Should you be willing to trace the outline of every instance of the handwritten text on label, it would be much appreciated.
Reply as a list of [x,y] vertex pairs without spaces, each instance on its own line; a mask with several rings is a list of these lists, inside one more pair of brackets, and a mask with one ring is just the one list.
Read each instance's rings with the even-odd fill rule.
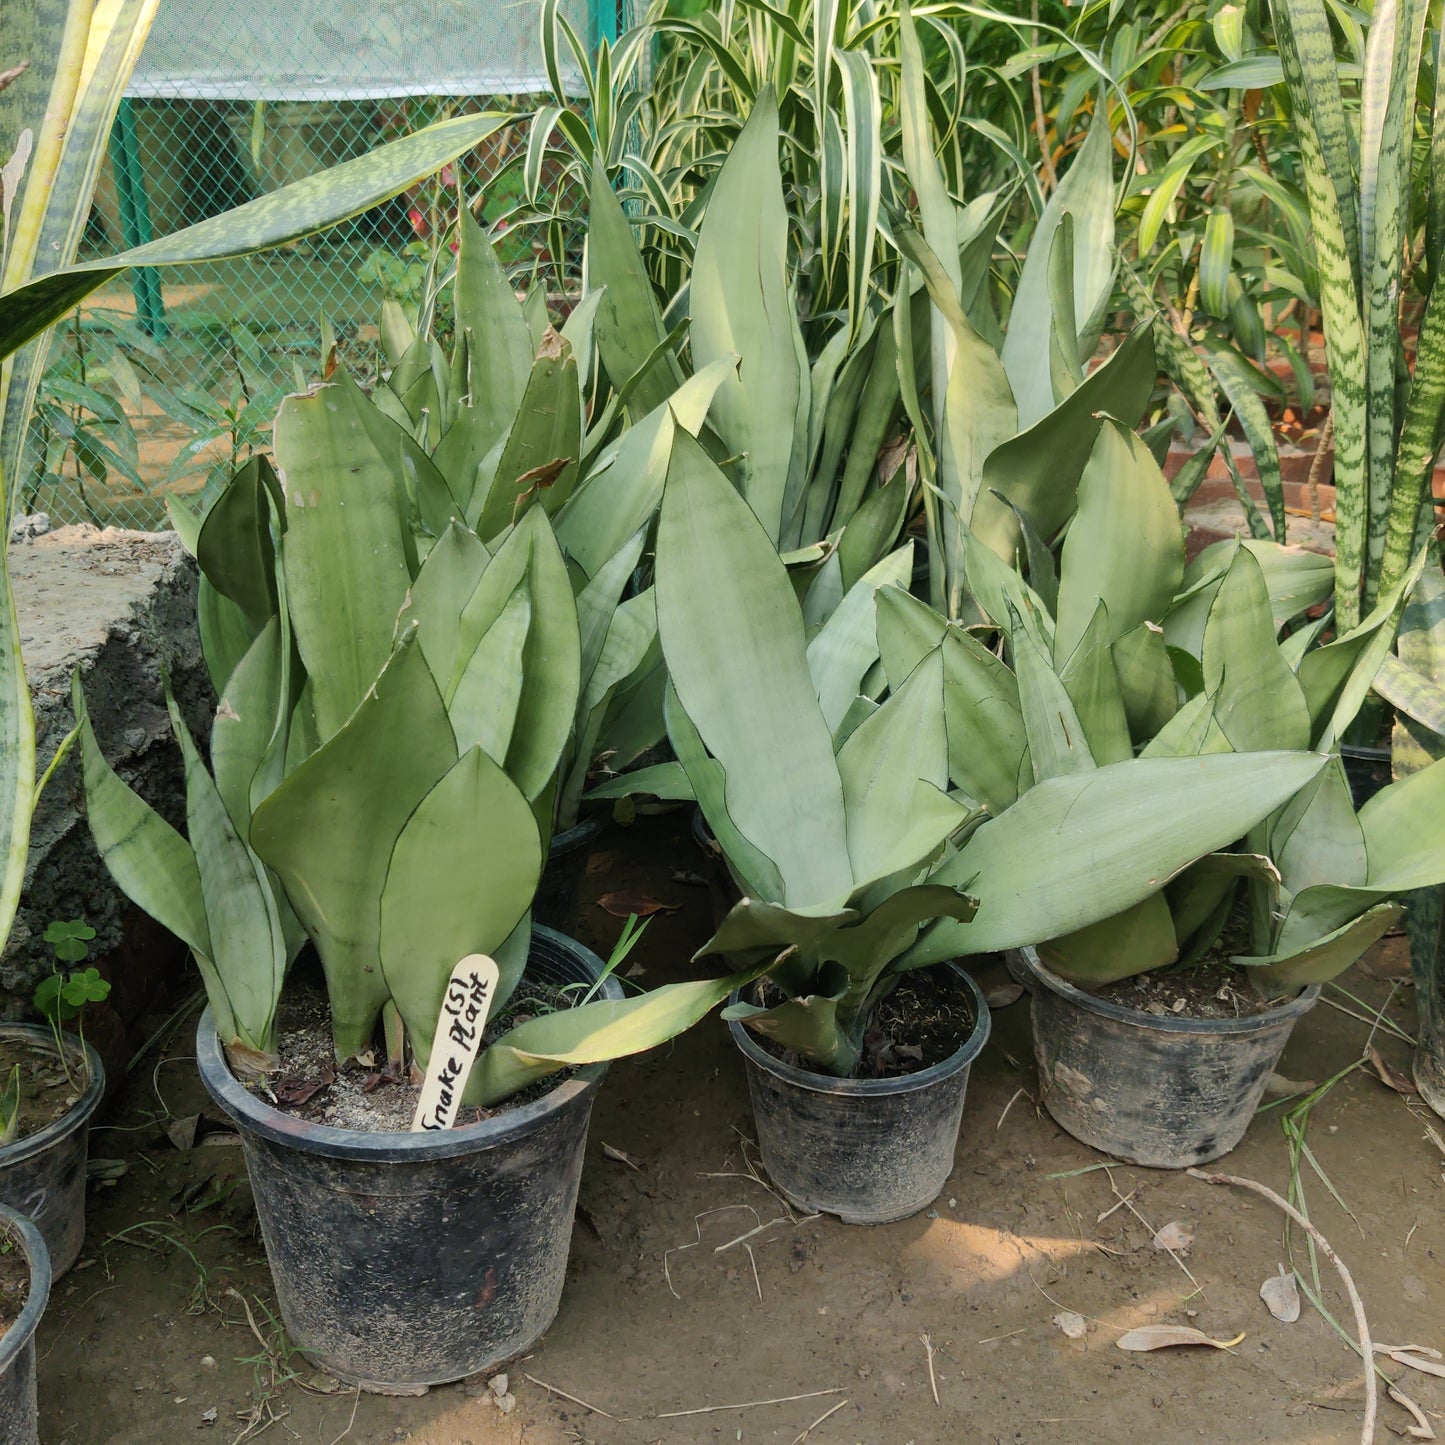
[[494,960],[483,954],[471,954],[459,961],[452,971],[446,987],[427,1072],[412,1125],[412,1130],[446,1130],[454,1124],[468,1076],[480,1051],[486,1020],[498,986],[499,970]]

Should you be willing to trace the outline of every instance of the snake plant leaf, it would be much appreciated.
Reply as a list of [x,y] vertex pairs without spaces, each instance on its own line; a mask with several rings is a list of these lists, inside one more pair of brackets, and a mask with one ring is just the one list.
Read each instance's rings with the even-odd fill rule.
[[448,977],[456,962],[470,953],[494,954],[530,909],[543,866],[542,843],[531,806],[499,766],[479,747],[466,751],[423,798],[396,838],[380,899],[379,964],[391,997],[401,1014],[421,1068],[427,1066]]
[[[407,426],[385,412],[378,403],[389,393],[386,387],[378,387],[368,399],[345,368],[338,368],[333,375],[334,383],[350,393],[349,402],[368,433],[379,456],[398,465],[406,486],[412,529],[434,538],[441,536],[452,522],[461,518],[473,483],[476,465],[466,474],[465,485],[456,496],[452,485]],[[416,570],[409,556],[409,570]],[[458,351],[465,344],[458,341]]]
[[845,513],[841,499],[833,514],[844,523],[837,550],[840,585],[845,594],[893,548],[902,530],[915,495],[914,489],[898,476],[878,487],[851,513]]
[[890,585],[905,589],[911,578],[913,547],[909,542],[877,563],[846,591],[842,601],[807,645],[807,664],[829,733],[834,733],[854,698],[860,693],[863,676],[879,657],[875,597],[879,590]]
[[638,564],[646,538],[645,529],[640,528],[598,571],[596,575],[575,595],[580,637],[580,673],[584,683],[584,708],[586,704],[585,687],[597,666],[624,591]]
[[457,331],[467,339],[470,401],[464,400],[454,423],[437,448],[433,461],[452,483],[459,501],[470,509],[478,464],[507,433],[519,409],[533,369],[535,350],[512,285],[489,239],[466,207],[461,207],[455,292]]
[[1276,861],[1284,887],[1291,896],[1314,886],[1334,883],[1352,887],[1365,885],[1370,870],[1365,836],[1355,811],[1348,782],[1339,758],[1333,756],[1319,774],[1288,803],[1270,832],[1270,851]]
[[1176,713],[1178,706],[1178,690],[1162,628],[1155,623],[1146,621],[1114,640],[1112,649],[1113,663],[1130,733],[1137,744],[1154,737]]
[[488,478],[483,467],[468,512],[480,537],[489,544],[511,525],[534,493],[549,516],[556,511],[573,491],[582,449],[581,395],[571,346],[549,327],[539,347],[528,382],[493,475]]
[[0,295],[0,361],[9,356],[130,266],[186,265],[253,253],[293,240],[359,214],[416,183],[511,122],[511,116],[492,112],[456,117],[424,129],[339,166],[289,185],[229,212],[115,256],[68,266]]
[[273,615],[232,672],[212,725],[210,748],[216,786],[236,831],[244,838],[250,824],[253,783],[272,742],[281,708],[281,689],[283,685],[282,628],[280,615]]
[[[1269,507],[1274,541],[1283,543],[1286,536],[1285,502],[1278,450],[1271,420],[1256,386],[1255,375],[1237,353],[1221,345],[1210,349],[1208,360],[1211,370],[1241,427],[1255,460],[1258,478]],[[1253,530],[1263,531],[1262,520],[1260,526],[1251,521]]]
[[665,690],[664,712],[668,737],[688,778],[699,807],[743,893],[757,898],[780,899],[784,896],[784,881],[778,866],[737,828],[728,810],[726,772],[716,758],[710,757],[701,737],[678,699],[670,677]]
[[641,413],[661,407],[683,382],[682,371],[671,348],[657,354],[666,337],[651,280],[646,271],[630,222],[612,189],[604,166],[593,167],[591,178],[587,248],[589,285],[602,289],[596,325],[597,345],[609,377],[617,388],[630,381]]
[[239,1045],[264,1059],[276,1054],[276,1013],[289,956],[271,883],[260,860],[239,835],[172,697],[166,697],[173,731],[181,750],[185,774],[187,825],[211,942],[207,955],[226,998]]
[[519,582],[464,664],[446,705],[459,750],[481,747],[489,756],[505,758],[515,735],[525,680],[516,660],[523,655],[533,618],[532,604],[524,582]]
[[1239,549],[1248,551],[1260,566],[1264,576],[1276,630],[1329,597],[1333,583],[1333,571],[1328,557],[1299,548],[1242,538],[1211,544],[1186,568],[1177,597],[1163,623],[1168,644],[1200,657],[1205,620],[1221,582]]
[[651,668],[657,645],[655,599],[650,591],[621,604],[612,615],[599,656],[587,677],[577,709],[577,722],[571,748],[571,764],[563,778],[557,804],[557,820],[562,827],[571,827],[577,818],[578,803],[589,772],[600,753],[611,763],[613,751],[603,745],[603,736],[612,702],[617,692],[639,679],[640,675]]
[[[4,850],[4,865],[0,880],[0,939],[8,939],[23,888],[36,792],[36,751],[34,713],[22,658],[20,629],[9,568],[0,557],[0,783],[6,803],[0,810],[0,845]],[[76,707],[77,720],[81,720],[81,709]]]
[[198,956],[210,958],[212,944],[194,851],[190,843],[135,793],[108,764],[95,735],[78,673],[72,677],[71,700],[79,731],[82,773],[89,826],[101,856],[117,885],[134,903],[182,941]]
[[[841,460],[842,472],[829,526],[824,531],[831,531],[841,523],[846,529],[863,509],[869,486],[876,473],[877,461],[901,405],[896,337],[891,326],[876,325],[877,343],[854,354],[868,360],[860,394],[851,401],[847,383],[850,369],[845,364],[842,384],[835,387],[829,400],[815,476],[834,477]],[[850,585],[861,572],[863,556],[871,562],[897,534],[896,529],[889,538],[861,551],[851,567],[845,559],[845,581]]]
[[1133,746],[1128,718],[1110,643],[1111,628],[1105,602],[1100,598],[1088,626],[1058,672],[1058,677],[1075,710],[1089,754],[1099,764],[1118,762],[1133,756]]
[[275,425],[275,447],[285,499],[286,544],[283,556],[288,605],[298,647],[310,678],[315,716],[323,742],[336,734],[373,684],[391,652],[396,620],[410,583],[395,467],[377,452],[360,417],[352,393],[337,385],[323,385],[306,394],[288,397],[280,406]]
[[[1085,728],[1065,685],[1030,630],[1017,621],[1010,631],[1013,666],[1018,685],[1020,703],[1035,781],[1092,770],[1097,766]],[[1012,618],[1017,619],[1019,614],[1010,607]]]
[[1232,908],[1239,880],[1243,879],[1264,890],[1270,910],[1277,910],[1281,884],[1280,872],[1271,858],[1261,854],[1230,852],[1209,854],[1190,866],[1165,890],[1181,953],[1187,948],[1201,952],[1215,942]]
[[869,996],[926,922],[942,917],[965,923],[977,913],[978,900],[958,888],[933,884],[921,884],[892,893],[859,921],[840,927],[826,939],[822,956],[844,966],[859,993],[858,1003],[866,1006]]
[[197,624],[208,675],[217,694],[223,694],[229,682],[230,676],[257,636],[257,631],[240,607],[221,594],[202,573],[198,581],[197,596]]
[[1114,421],[1104,420],[1078,486],[1078,508],[1066,536],[1061,556],[1054,658],[1058,664],[1070,655],[1093,618],[1096,600],[1104,601],[1110,628],[1109,642],[1147,621],[1160,620],[1184,577],[1184,547],[1178,512],[1161,473],[1141,440]]
[[1089,338],[1107,301],[1113,279],[1114,191],[1109,106],[1101,105],[1075,158],[1046,205],[1031,240],[1009,318],[1002,359],[1018,404],[1020,429],[1027,428],[1054,409],[1057,400],[1047,368],[1040,365],[1039,358],[1048,356],[1053,322],[1053,306],[1049,288],[1049,261],[1054,234],[1066,212],[1073,220],[1074,329],[1084,356],[1093,350]]
[[693,956],[694,962],[718,953],[749,963],[756,962],[765,952],[770,958],[781,950],[793,946],[805,953],[817,952],[841,927],[858,922],[860,915],[856,909],[821,905],[790,909],[759,899],[744,897],[734,905],[712,936]]
[[1039,956],[1053,973],[1083,988],[1094,988],[1171,964],[1179,957],[1174,917],[1163,893],[1155,893],[1118,914],[1038,945]]
[[[677,430],[658,523],[656,586],[659,634],[679,702],[727,779],[726,810],[739,832],[778,868],[784,887],[776,901],[794,905],[846,898],[852,888],[842,789],[831,738],[808,673],[801,615],[783,563],[753,511],[690,435]],[[739,687],[738,678],[766,679],[765,687]]]
[[1375,684],[1378,691],[1402,713],[1437,736],[1445,736],[1445,575],[1440,570],[1436,549],[1426,549],[1427,562],[1411,594],[1397,633],[1398,658],[1385,658]]
[[1412,591],[1425,566],[1427,557],[1423,549],[1406,574],[1378,601],[1368,616],[1355,629],[1305,654],[1296,670],[1308,704],[1316,751],[1330,751],[1355,718],[1387,657],[1391,656],[1401,618]]
[[633,534],[650,523],[661,500],[675,424],[696,435],[701,431],[718,386],[738,369],[736,356],[726,356],[697,371],[672,396],[624,433],[618,442],[598,455],[588,474],[553,520],[556,534],[565,556],[578,564],[589,578],[593,577]]
[[859,725],[835,755],[842,783],[847,824],[847,844],[856,897],[869,898],[864,889],[899,872],[920,869],[967,818],[968,810],[948,797],[948,756],[943,703],[943,664],[941,651],[934,650],[880,708]]
[[584,795],[587,800],[602,800],[638,796],[649,796],[668,801],[695,801],[693,787],[684,768],[678,761],[670,761],[619,775],[591,789]]
[[975,510],[972,527],[999,556],[1011,560],[1019,540],[1019,526],[1013,508],[1028,518],[1041,536],[1052,539],[1075,511],[1077,486],[1108,415],[1127,428],[1142,420],[1157,372],[1151,325],[1142,322],[1129,333],[1103,364],[1093,370],[1071,394],[1032,424],[996,446],[984,464],[984,491]]
[[970,633],[950,625],[927,604],[896,587],[886,587],[877,593],[879,645],[891,684],[897,688],[930,649],[942,642],[944,673],[944,704],[951,783],[991,813],[999,813],[1016,799],[1021,768],[1027,753],[1027,741],[1015,675]]
[[458,759],[452,728],[413,629],[403,636],[381,674],[345,726],[295,769],[254,812],[250,844],[279,878],[318,949],[325,969],[338,1058],[349,1059],[368,1046],[388,990],[379,966],[380,900],[396,839],[421,800]]
[[530,1083],[568,1066],[602,1062],[639,1053],[676,1037],[757,976],[758,969],[718,979],[665,985],[632,999],[600,1000],[538,1016],[508,1031],[485,1050],[473,1071],[468,1093],[475,1087],[477,1103],[486,1106],[510,1097]]
[[1240,752],[1268,748],[1306,748],[1311,732],[1308,706],[1300,683],[1279,651],[1264,575],[1252,552],[1241,547],[1236,553],[1212,603],[1204,630],[1202,659],[1205,690],[1216,695],[1215,717],[1232,746]]
[[196,539],[197,564],[217,591],[241,608],[252,627],[260,629],[277,611],[275,552],[271,536],[273,501],[280,502],[280,486],[269,459],[257,455],[241,467],[207,512]]
[[441,680],[446,697],[466,661],[457,657],[461,642],[461,617],[466,604],[472,599],[490,560],[486,547],[468,527],[452,521],[439,536],[421,566],[397,620],[398,631],[415,621],[419,643],[434,678]]
[[1048,657],[1052,657],[1055,631],[1054,618],[1037,594],[1020,576],[1012,565],[1003,561],[971,533],[965,533],[962,540],[966,580],[973,598],[995,625],[1008,632],[1015,619],[1026,627],[1039,650]]
[[1445,833],[1438,827],[1445,810],[1445,759],[1380,790],[1358,811],[1369,861],[1368,885],[1400,892],[1445,881]]
[[[1206,752],[1219,752],[1231,750],[1214,717],[1215,694],[1200,692],[1187,700],[1160,730],[1151,737],[1140,751],[1140,756],[1145,758],[1190,757]],[[1210,738],[1216,735],[1219,742],[1211,747]]]
[[981,826],[960,850],[933,870],[930,880],[964,888],[981,902],[977,916],[970,923],[935,923],[926,929],[909,957],[916,966],[964,955],[1018,946],[1065,934],[1121,912],[1157,892],[1193,860],[1231,845],[1310,780],[1324,762],[1307,753],[1268,752],[1178,759],[1143,758],[1040,782],[998,817]]
[[575,601],[566,565],[546,515],[542,508],[530,508],[512,534],[527,542],[528,552],[527,572],[531,619],[521,657],[523,685],[517,713],[517,721],[505,761],[506,772],[529,799],[535,801],[555,773],[573,723],[580,686],[580,648]]
[[843,1026],[844,1006],[847,978],[839,972],[834,993],[823,992],[824,984],[821,979],[816,990],[769,1007],[761,1007],[745,1003],[730,1005],[723,1013],[724,1019],[741,1022],[777,1045],[795,1051],[815,1069],[841,1077],[848,1077],[856,1067],[860,1054],[858,1046]]
[[1248,969],[1251,983],[1259,993],[1269,998],[1293,993],[1311,984],[1328,982],[1342,974],[1397,923],[1402,913],[1401,905],[1382,901],[1332,931],[1292,950],[1262,955],[1236,955],[1231,957],[1231,964]]
[[[782,541],[794,448],[806,440],[806,367],[799,364],[801,342],[793,300],[788,290],[787,219],[778,160],[779,137],[777,100],[771,86],[762,89],[712,186],[697,243],[689,289],[691,347],[695,366],[700,369],[726,355],[744,358],[738,375],[721,383],[713,403],[712,422],[731,455],[743,457],[734,471],[738,487],[775,545]],[[804,421],[799,440],[800,407]]]

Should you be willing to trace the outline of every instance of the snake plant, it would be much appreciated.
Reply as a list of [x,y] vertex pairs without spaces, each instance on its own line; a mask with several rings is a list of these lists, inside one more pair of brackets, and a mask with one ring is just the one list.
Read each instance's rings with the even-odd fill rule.
[[[858,583],[809,642],[803,608],[766,529],[700,444],[679,427],[674,432],[659,525],[656,583],[659,629],[671,680],[667,714],[672,747],[744,895],[704,948],[768,972],[784,1001],[769,1007],[739,1003],[732,1015],[799,1054],[812,1069],[846,1075],[855,1063],[870,1013],[906,968],[1069,933],[1139,903],[1196,860],[1231,842],[1309,782],[1323,759],[1301,752],[1138,759],[1046,777],[1012,802],[1018,773],[1019,701],[1006,669],[965,632],[942,623],[897,674],[885,671],[883,598],[908,570],[908,549]],[[949,781],[964,757],[1000,781],[999,816]]]
[[[0,300],[0,518],[7,534],[22,473],[29,418],[52,326],[81,301],[130,266],[184,264],[254,251],[296,238],[368,209],[419,180],[494,132],[506,119],[492,114],[470,116],[434,127],[235,211],[118,256],[70,265],[89,211],[90,196],[116,106],[154,13],[156,0],[134,0],[99,8],[74,0],[55,12],[64,16],[56,34],[39,37],[31,61],[24,82],[0,92],[0,135],[6,172]],[[34,729],[5,550],[0,546],[0,852],[0,941],[8,937],[18,904],[27,860],[30,823],[39,789],[35,773]]]
[[[503,972],[495,1008],[517,988],[528,957],[531,903],[546,852],[562,764],[583,703],[602,708],[620,670],[608,643],[635,620],[619,598],[641,538],[575,593],[549,517],[569,496],[585,450],[576,356],[566,335],[528,324],[484,236],[464,221],[456,286],[459,340],[451,358],[414,334],[395,353],[390,379],[369,397],[343,370],[282,404],[274,426],[275,466],[260,458],[244,467],[201,519],[179,506],[172,513],[201,568],[199,631],[219,698],[208,768],[174,707],[171,714],[186,766],[186,837],[172,828],[119,779],[99,752],[78,679],[73,687],[91,829],[119,886],[192,948],[224,1046],[238,1071],[262,1074],[274,1064],[277,1009],[289,964],[309,936],[325,971],[336,1051],[343,1061],[368,1051],[382,1019],[392,1048],[403,1030],[418,1064],[425,1066],[447,977],[456,959],[475,951],[496,956]],[[523,1022],[485,1050],[468,1087],[468,1098],[490,1103],[565,1065],[619,1056],[671,1037],[725,997],[733,980],[678,984],[620,1002],[596,1002]],[[405,334],[390,315],[388,345]]]
[[[977,755],[960,752],[950,772],[951,784],[990,807],[1011,802],[1007,783],[1017,778],[1023,804],[1042,783],[1136,761],[1236,755],[1243,760],[1289,750],[1331,754],[1363,701],[1394,636],[1419,564],[1356,627],[1323,646],[1312,646],[1323,624],[1301,621],[1331,590],[1330,560],[1265,542],[1220,542],[1185,568],[1181,530],[1168,487],[1144,445],[1116,422],[1106,421],[1078,485],[1075,510],[1060,544],[1029,526],[1033,544],[1020,553],[1027,581],[974,538],[964,539],[968,586],[987,623],[962,634],[920,603],[891,589],[880,594],[879,640],[890,678],[906,675],[924,646],[945,634],[963,639],[981,677],[984,657],[994,680],[1007,660],[1011,728],[994,727],[1002,762],[981,770]],[[1081,985],[1096,986],[1160,967],[1194,962],[1218,942],[1242,892],[1248,903],[1249,948],[1232,956],[1262,993],[1273,997],[1338,975],[1395,921],[1405,892],[1445,878],[1445,844],[1433,822],[1445,797],[1445,762],[1385,790],[1356,815],[1337,755],[1250,825],[1150,896],[1081,930],[1044,937],[1039,951],[1052,970]],[[1004,660],[978,643],[995,633],[1003,644]]]

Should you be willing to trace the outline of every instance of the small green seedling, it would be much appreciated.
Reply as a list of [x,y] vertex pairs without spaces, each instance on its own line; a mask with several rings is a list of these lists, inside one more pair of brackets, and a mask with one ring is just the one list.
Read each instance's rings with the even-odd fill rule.
[[[67,921],[51,921],[42,937],[52,946],[56,960],[55,970],[37,986],[33,1000],[35,1006],[49,1022],[62,1064],[71,1083],[77,1082],[71,1075],[69,1057],[62,1038],[62,1025],[75,1019],[80,1040],[84,1042],[83,1010],[87,1004],[105,1001],[110,991],[110,985],[93,965],[64,974],[59,965],[82,963],[89,955],[88,943],[96,937],[95,930],[82,919]],[[0,1112],[9,1094],[0,1095]]]

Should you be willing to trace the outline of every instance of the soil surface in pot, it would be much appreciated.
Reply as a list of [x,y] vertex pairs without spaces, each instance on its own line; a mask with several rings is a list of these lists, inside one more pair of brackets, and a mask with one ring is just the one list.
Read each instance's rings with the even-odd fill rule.
[[[1360,1445],[1362,1378],[1358,1357],[1307,1301],[1297,1323],[1276,1322],[1258,1295],[1286,1254],[1282,1214],[1257,1196],[1127,1164],[1099,1169],[1099,1155],[1066,1137],[1038,1108],[1026,999],[995,1005],[991,1040],[973,1065],[955,1170],[932,1210],[899,1224],[864,1229],[790,1213],[760,1178],[743,1059],[716,1018],[649,1054],[615,1062],[596,1098],[562,1312],[530,1356],[509,1366],[503,1397],[477,1379],[407,1400],[354,1394],[286,1352],[239,1148],[223,1131],[180,1149],[165,1126],[215,1112],[190,1059],[195,1013],[186,1014],[121,1083],[117,1106],[92,1133],[92,1156],[126,1161],[128,1172],[89,1198],[87,1253],[54,1292],[37,1337],[42,1440],[59,1445],[582,1445],[791,1445],[810,1428],[805,1445],[1059,1445]],[[1306,1163],[1300,1171],[1310,1216],[1351,1269],[1376,1339],[1445,1348],[1445,1228],[1439,1122],[1360,1063],[1367,1042],[1407,1077],[1414,1018],[1403,940],[1387,939],[1341,981],[1364,1007],[1332,992],[1299,1021],[1277,1072],[1295,1091],[1347,1071],[1308,1114],[1307,1144],[1340,1196],[1338,1203]],[[675,876],[699,869],[684,813],[609,830],[592,848],[571,933],[606,958],[624,925],[596,900],[627,888],[681,907],[655,918],[623,967],[649,986],[711,973],[689,959],[713,931],[708,890]],[[1292,1172],[1277,1093],[1222,1168],[1285,1192]],[[1125,1353],[1114,1344],[1124,1330],[1144,1325],[1187,1324],[1236,1347]],[[1445,1416],[1445,1382],[1378,1357],[1382,1367],[1421,1408]],[[1177,1220],[1195,1237],[1181,1263],[1153,1244],[1154,1232]],[[1413,1422],[1381,1387],[1379,1440],[1395,1441]],[[1345,1322],[1349,1307],[1322,1259],[1323,1302]],[[1063,1310],[1082,1316],[1087,1333],[1071,1339],[1054,1321]],[[1309,1259],[1297,1236],[1293,1258],[1309,1277]],[[159,1030],[178,998],[146,1023]],[[979,981],[999,995],[1003,973]]]
[[1242,1018],[1261,1014],[1280,1004],[1281,999],[1265,999],[1258,995],[1240,969],[1225,963],[1209,961],[1178,972],[1156,971],[1121,980],[1090,992],[1094,997],[1153,1016],[1172,1016],[1196,1019]]
[[28,1298],[30,1281],[30,1267],[17,1239],[0,1222],[0,1338],[4,1335],[18,1319]]
[[[960,1048],[972,1032],[975,1020],[966,995],[943,970],[929,969],[905,972],[898,985],[878,1006],[865,1034],[861,1064],[850,1077],[861,1079],[891,1078],[921,1071],[944,1061]],[[796,1053],[753,1031],[749,1036],[769,1055],[797,1068],[808,1069],[810,1065]],[[767,1006],[782,1001],[782,993],[762,980],[757,1001]]]
[[68,1077],[54,1046],[28,1038],[0,1038],[0,1087],[8,1083],[13,1069],[19,1065],[20,1105],[17,1139],[22,1139],[41,1131],[65,1116],[80,1100],[85,1091],[84,1064],[72,1063],[72,1074]]
[[[269,1092],[257,1084],[248,1084],[253,1092],[275,1106],[312,1123],[367,1132],[405,1132],[410,1130],[420,1094],[420,1074],[390,1068],[379,1049],[374,1063],[337,1066],[326,994],[316,981],[303,979],[289,984],[279,1012],[278,1045],[280,1068],[269,1082]],[[557,990],[524,980],[501,1013],[489,1021],[485,1036],[487,1044],[536,1013],[570,1006],[568,997]],[[513,1097],[489,1109],[467,1106],[458,1113],[457,1126],[472,1124],[542,1097],[571,1073],[569,1069],[540,1080]]]

